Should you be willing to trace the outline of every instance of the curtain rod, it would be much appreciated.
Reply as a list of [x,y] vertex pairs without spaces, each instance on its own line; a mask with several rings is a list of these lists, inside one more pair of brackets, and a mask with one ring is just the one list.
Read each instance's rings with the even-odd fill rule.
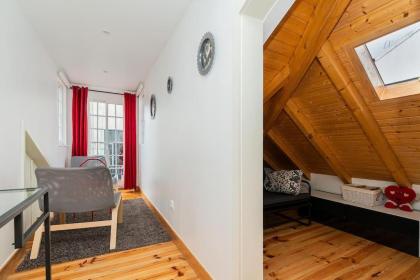
[[[89,92],[90,91],[101,93],[114,94],[120,95],[124,95],[124,93],[115,92],[105,91],[90,89],[88,87]],[[74,88],[72,87],[74,86],[70,87],[70,89]]]

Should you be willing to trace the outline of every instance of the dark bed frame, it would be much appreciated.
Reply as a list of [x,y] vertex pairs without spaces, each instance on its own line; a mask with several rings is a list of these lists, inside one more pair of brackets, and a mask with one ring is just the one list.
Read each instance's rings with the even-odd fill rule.
[[[312,209],[311,196],[311,186],[309,182],[305,180],[302,180],[302,184],[308,185],[309,193],[304,193],[297,195],[291,195],[273,192],[269,192],[264,189],[263,200],[263,204],[264,214],[273,213],[286,219],[290,221],[294,221],[307,226],[311,225],[312,219],[312,214],[311,207]],[[287,215],[282,212],[294,209],[298,210],[300,218],[295,218]],[[305,222],[301,220],[308,220]]]

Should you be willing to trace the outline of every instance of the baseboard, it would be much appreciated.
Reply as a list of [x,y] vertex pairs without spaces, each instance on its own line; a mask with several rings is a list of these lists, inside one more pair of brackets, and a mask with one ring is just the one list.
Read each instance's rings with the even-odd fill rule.
[[209,280],[213,278],[210,275],[194,255],[172,227],[163,216],[160,212],[147,197],[143,191],[142,194],[144,200],[149,207],[163,225],[170,235],[173,241],[181,252],[185,257],[188,262],[197,274],[200,279],[205,280]]

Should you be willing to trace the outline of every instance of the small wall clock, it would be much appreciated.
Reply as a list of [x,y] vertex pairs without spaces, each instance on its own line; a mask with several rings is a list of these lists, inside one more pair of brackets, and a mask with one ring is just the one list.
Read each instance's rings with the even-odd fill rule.
[[215,42],[214,37],[211,32],[206,32],[208,33],[205,33],[200,43],[197,56],[197,60],[198,70],[201,75],[205,75],[208,74],[212,67],[214,61],[215,51]]
[[150,105],[150,114],[152,119],[155,119],[156,113],[156,98],[154,94],[152,96],[151,94]]

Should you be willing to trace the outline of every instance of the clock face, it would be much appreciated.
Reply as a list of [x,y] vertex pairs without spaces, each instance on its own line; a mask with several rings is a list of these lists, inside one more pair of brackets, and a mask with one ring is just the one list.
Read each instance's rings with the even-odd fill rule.
[[206,33],[201,40],[197,56],[197,61],[199,73],[202,75],[206,75],[210,70],[212,66],[214,60],[215,52],[215,44],[213,35],[210,33]]
[[151,96],[150,105],[150,110],[151,118],[154,119],[156,115],[156,99],[155,95],[153,95]]

